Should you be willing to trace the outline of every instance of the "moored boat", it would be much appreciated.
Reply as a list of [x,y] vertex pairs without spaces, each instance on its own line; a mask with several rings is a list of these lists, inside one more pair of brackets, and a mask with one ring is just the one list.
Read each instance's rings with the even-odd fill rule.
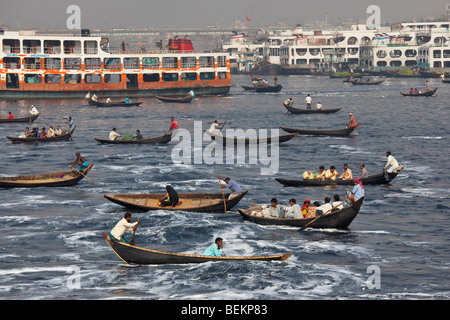
[[276,260],[283,261],[289,258],[293,254],[284,254],[260,256],[210,256],[191,254],[176,253],[149,249],[144,248],[128,244],[122,242],[112,241],[106,233],[102,233],[103,236],[108,244],[111,248],[121,260],[128,264],[137,264],[141,265],[154,264],[180,264],[199,263],[225,261],[269,261]]
[[335,113],[341,110],[343,108],[336,108],[326,109],[316,110],[310,109],[312,110],[305,109],[301,109],[290,106],[283,104],[284,107],[290,112],[294,114],[326,114]]
[[175,207],[169,206],[161,207],[158,203],[160,198],[164,198],[166,194],[107,194],[103,196],[110,201],[128,208],[142,211],[161,210],[168,210],[173,211],[178,210],[192,212],[200,212],[223,213],[225,210],[225,205],[227,210],[233,208],[249,191],[245,191],[236,196],[231,196],[231,194],[213,193],[184,193],[178,194],[179,202]]
[[182,97],[173,97],[157,96],[157,98],[161,101],[165,102],[180,103],[189,103],[193,100],[193,96],[189,95]]
[[75,130],[76,126],[75,126],[73,130],[71,131],[66,132],[60,135],[56,135],[53,137],[39,138],[41,137],[13,137],[7,136],[6,138],[13,142],[13,143],[20,142],[26,142],[24,143],[31,142],[52,142],[57,141],[72,140],[72,135]]
[[329,136],[348,136],[360,125],[358,124],[357,126],[353,127],[346,128],[340,129],[326,129],[318,130],[302,129],[290,128],[282,126],[280,126],[280,128],[287,132],[292,133],[298,133],[301,135],[308,135]]
[[96,141],[103,144],[165,144],[171,141],[171,139],[172,133],[166,133],[162,135],[157,137],[138,139],[119,139],[113,140],[107,139],[95,138]]
[[93,164],[90,164],[87,168],[80,172],[73,170],[61,172],[56,172],[44,174],[29,175],[9,177],[0,177],[0,187],[5,188],[21,188],[44,187],[52,187],[71,186],[75,185],[82,179],[83,179],[92,168]]
[[31,115],[31,114],[26,117],[19,117],[11,119],[12,118],[6,118],[0,119],[0,123],[16,123],[14,122],[23,123],[30,123],[35,121],[40,115],[41,114]]
[[304,227],[307,225],[312,228],[326,228],[343,229],[347,228],[356,217],[359,212],[365,197],[363,197],[353,204],[340,210],[334,210],[329,213],[319,217],[295,219],[263,217],[255,215],[252,215],[249,209],[238,209],[238,211],[245,220],[264,225],[276,225],[296,227]]
[[434,88],[436,89],[427,90],[429,91],[419,92],[418,93],[414,92],[410,93],[410,92],[405,93],[401,92],[401,95],[406,96],[416,97],[417,96],[422,96],[429,97],[433,95],[437,92],[438,88]]
[[205,131],[207,135],[211,136],[213,140],[223,144],[225,147],[229,143],[237,145],[242,144],[248,145],[251,144],[256,144],[265,143],[269,144],[276,143],[282,143],[290,140],[299,135],[296,133],[292,133],[284,135],[280,135],[275,137],[267,136],[267,138],[256,138],[244,137],[244,138],[224,136],[222,135],[218,135],[209,131]]

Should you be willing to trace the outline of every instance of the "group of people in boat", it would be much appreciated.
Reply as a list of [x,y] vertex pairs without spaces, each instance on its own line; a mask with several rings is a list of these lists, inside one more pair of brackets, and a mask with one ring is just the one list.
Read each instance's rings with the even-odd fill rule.
[[[67,133],[67,131],[61,129],[60,125],[57,125],[55,130],[51,124],[48,129],[47,131],[46,127],[42,127],[40,130],[39,127],[33,127],[30,131],[30,128],[26,126],[25,131],[18,137],[25,138],[50,138],[62,135]],[[70,117],[63,117],[64,121],[68,120],[68,127],[70,131],[73,131],[74,127],[74,123],[72,118]]]
[[[133,135],[129,133],[125,133],[124,135],[117,133],[117,129],[113,127],[109,134],[109,140],[114,141],[118,138],[120,137],[125,140],[128,139],[133,139],[137,140],[144,139],[143,135],[141,134],[140,130],[136,130],[136,132],[134,136]],[[169,133],[177,129],[178,129],[178,122],[173,118],[175,117],[171,117],[171,123],[169,129],[165,134]]]
[[[309,93],[305,99],[306,104],[306,108],[307,110],[311,110],[312,108],[312,99],[310,95]],[[284,101],[284,105],[289,107],[292,106],[295,101],[291,98],[288,99]],[[315,109],[318,111],[323,110],[323,106],[320,101],[316,104]]]
[[[340,176],[334,165],[330,166],[328,170],[325,170],[323,165],[319,166],[319,173],[312,170],[303,172],[302,177],[305,180],[315,180],[320,181],[341,179],[346,180],[353,180],[353,173],[346,162],[343,166],[343,171]],[[368,178],[368,172],[363,163],[360,164],[361,173],[359,178]]]
[[[250,74],[253,86],[256,88],[265,87],[265,88],[269,87],[269,81],[265,79],[258,76],[254,76],[253,74]],[[275,75],[274,80],[274,84],[276,87],[278,80],[278,79]]]
[[[90,100],[97,102],[98,100],[98,96],[94,93],[92,96],[90,90],[85,96],[85,100],[88,102]],[[131,103],[131,99],[128,97],[127,96],[123,102],[126,103]],[[112,103],[112,101],[110,97],[108,97],[105,102],[108,103]]]

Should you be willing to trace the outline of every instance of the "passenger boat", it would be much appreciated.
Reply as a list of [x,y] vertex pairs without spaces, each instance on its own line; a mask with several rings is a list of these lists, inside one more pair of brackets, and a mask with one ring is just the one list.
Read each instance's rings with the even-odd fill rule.
[[171,141],[171,139],[172,133],[166,133],[162,135],[157,137],[138,139],[119,139],[113,140],[107,139],[95,138],[96,141],[103,144],[165,144]]
[[230,198],[230,194],[214,193],[184,193],[178,194],[179,198],[179,202],[177,206],[173,207],[170,206],[162,207],[158,205],[159,199],[164,198],[166,194],[107,194],[103,196],[110,201],[128,208],[141,211],[160,210],[165,210],[174,211],[178,210],[192,212],[200,212],[223,213],[225,209],[224,200],[224,196],[227,211],[232,208],[249,192],[245,191],[237,196]]
[[416,93],[412,93],[406,92],[408,93],[402,93],[401,91],[401,95],[405,96],[409,96],[413,97],[422,96],[429,97],[435,94],[438,89],[439,88],[437,88],[423,92]]
[[[145,50],[142,46],[132,50],[111,47],[108,39],[97,36],[91,36],[89,29],[82,29],[80,35],[69,34],[63,35],[41,35],[34,31],[0,31],[0,97],[5,98],[84,98],[89,91],[98,95],[114,98],[126,96],[130,97],[184,95],[193,89],[197,95],[218,95],[227,94],[232,86],[230,75],[230,63],[226,53],[214,52],[194,52],[190,39],[173,39],[171,47],[152,50]],[[189,47],[184,41],[190,43]]]
[[270,86],[271,85],[267,86],[246,86],[242,85],[242,87],[246,90],[252,90],[256,92],[280,92],[282,88],[282,85]]
[[214,140],[221,143],[225,146],[230,143],[237,145],[241,144],[241,143],[246,145],[253,144],[268,143],[266,144],[278,143],[282,143],[290,140],[299,135],[298,133],[294,133],[273,137],[269,136],[266,138],[251,138],[247,137],[243,138],[235,137],[229,137],[215,134],[209,131],[205,131],[207,135],[209,135]]
[[91,105],[99,107],[124,107],[135,106],[139,106],[144,102],[124,102],[126,101],[118,102],[105,102],[95,101],[91,99],[88,100],[89,105]]
[[13,119],[7,118],[0,119],[0,123],[13,123],[17,122],[22,123],[31,123],[35,121],[40,115],[40,112],[39,114],[33,115],[31,115],[31,114],[26,117],[14,118]]
[[312,110],[304,109],[300,109],[290,106],[283,104],[284,107],[290,112],[294,114],[326,114],[335,113],[341,110],[343,108],[336,108],[326,109],[316,110],[310,109]]
[[10,140],[14,143],[19,142],[26,142],[24,143],[33,142],[52,142],[57,141],[72,140],[72,135],[75,130],[76,126],[75,126],[73,130],[67,132],[60,135],[56,135],[53,137],[42,138],[36,137],[13,137],[7,136],[6,138]]
[[190,95],[186,95],[188,96],[180,97],[169,97],[157,96],[157,98],[161,101],[165,102],[182,103],[190,103],[193,99],[194,97]]
[[[319,186],[342,185],[354,185],[353,180],[345,180],[341,179],[331,180],[332,179],[325,180],[303,179],[295,179],[275,178],[275,180],[285,186],[296,187],[301,187],[306,186],[310,187],[314,186],[321,187]],[[376,185],[389,184],[392,180],[396,178],[400,170],[398,172],[385,174],[383,173],[369,176],[369,177],[361,179],[362,185]]]
[[82,179],[83,179],[92,168],[93,164],[91,164],[80,173],[75,170],[66,171],[62,172],[56,172],[44,174],[31,175],[8,177],[0,177],[0,187],[7,188],[21,188],[44,187],[52,187],[71,186],[75,185]]
[[180,264],[199,263],[225,261],[267,261],[276,260],[283,261],[287,259],[292,255],[291,253],[278,255],[254,256],[210,256],[191,254],[176,253],[149,249],[144,248],[128,244],[122,242],[112,241],[106,233],[102,233],[103,236],[108,244],[111,248],[121,260],[128,264],[148,265],[149,264]]
[[[323,215],[318,218],[317,217],[311,218],[293,219],[264,217],[252,215],[249,209],[238,209],[238,211],[245,220],[264,225],[276,225],[296,227],[305,227],[308,223],[313,222],[307,227],[324,229],[325,228],[342,229],[347,228],[356,217],[359,212],[365,197],[362,197],[352,205],[344,208],[340,210],[332,211],[328,214]],[[315,218],[316,220],[312,222]]]
[[287,132],[292,133],[298,133],[301,135],[308,135],[329,136],[348,136],[360,125],[358,124],[357,126],[353,127],[346,128],[340,129],[329,129],[317,130],[301,129],[297,129],[280,126],[280,128]]
[[352,80],[351,78],[350,83],[352,83],[354,85],[376,85],[380,84],[384,82],[384,80],[374,81],[370,81],[356,80]]

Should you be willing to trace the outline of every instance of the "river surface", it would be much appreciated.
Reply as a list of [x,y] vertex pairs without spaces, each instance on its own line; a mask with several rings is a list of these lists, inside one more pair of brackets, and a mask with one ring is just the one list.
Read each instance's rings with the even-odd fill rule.
[[[429,98],[402,97],[399,92],[424,87],[423,79],[403,79],[387,78],[383,84],[375,86],[356,86],[323,76],[277,76],[284,89],[279,93],[256,93],[244,91],[241,86],[250,84],[249,76],[232,75],[235,85],[227,96],[197,97],[189,104],[160,103],[156,98],[144,98],[142,107],[98,108],[86,105],[80,100],[33,100],[12,102],[0,101],[1,114],[11,110],[16,117],[25,114],[28,105],[34,104],[42,114],[33,126],[63,125],[62,116],[72,116],[77,126],[71,141],[42,144],[13,144],[4,137],[21,134],[26,124],[0,124],[0,176],[7,176],[64,171],[78,151],[95,165],[87,177],[74,187],[1,189],[0,262],[0,299],[116,299],[193,300],[408,299],[450,299],[449,174],[449,107],[450,85],[441,83],[440,79],[429,79],[431,87],[440,87],[436,96]],[[218,172],[223,177],[229,176],[249,192],[237,206],[223,214],[154,211],[143,213],[133,212],[133,221],[139,217],[141,221],[136,233],[136,244],[142,247],[182,253],[200,254],[218,237],[224,238],[224,253],[229,256],[244,256],[292,253],[292,257],[283,262],[224,262],[199,264],[131,266],[121,261],[103,239],[102,232],[109,232],[128,210],[105,199],[104,195],[110,193],[162,193],[169,183],[179,192],[221,192],[217,177]],[[265,226],[243,221],[236,208],[248,208],[251,203],[266,204],[274,196],[284,205],[291,198],[323,201],[324,197],[339,194],[343,197],[348,186],[299,188],[283,187],[274,177],[300,178],[303,171],[334,165],[339,173],[346,162],[355,175],[359,174],[359,164],[364,162],[370,174],[380,173],[386,162],[385,152],[389,150],[404,168],[391,185],[365,186],[366,196],[360,212],[347,230],[325,229],[307,229],[302,232],[290,227]],[[167,145],[100,145],[93,138],[106,138],[113,127],[120,133],[140,131],[146,137],[158,136],[169,129],[171,115],[177,119],[181,127],[194,134],[194,122],[207,129],[213,120],[226,121],[229,129],[276,129],[280,126],[329,129],[345,127],[351,111],[360,125],[350,138],[301,136],[279,146],[278,166],[273,166],[269,175],[263,175],[260,169],[269,167],[258,158],[257,164],[250,163],[248,156],[240,154],[222,163],[194,163],[194,152],[201,155],[208,143],[193,148],[192,164],[174,161],[174,148],[179,142],[172,142]],[[296,101],[294,106],[303,108],[307,93],[327,108],[343,107],[337,114],[308,116],[288,114],[281,103],[291,96]]]

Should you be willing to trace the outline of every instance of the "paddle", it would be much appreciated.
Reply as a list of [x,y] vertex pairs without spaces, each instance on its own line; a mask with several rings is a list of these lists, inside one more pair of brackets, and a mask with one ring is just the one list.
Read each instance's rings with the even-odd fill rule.
[[68,126],[63,116],[62,117],[62,118],[67,128],[71,138],[72,141],[73,139],[71,133],[70,127]]
[[132,238],[130,244],[134,246],[134,242],[135,234],[137,227],[139,224],[139,220],[135,227],[133,233]]
[[91,183],[95,185],[95,183],[88,177],[80,171],[74,168],[68,164],[66,165],[68,166],[78,173],[79,173],[89,180]]
[[219,130],[219,131],[223,131],[222,130],[227,122],[228,121],[225,121],[222,126]]
[[320,218],[324,216],[329,212],[335,208],[345,203],[347,201],[343,201],[335,207],[333,207],[321,215],[317,217],[308,223],[299,230],[301,232],[314,222]]
[[224,205],[224,210],[225,214],[227,210],[226,207],[226,201],[224,192],[220,181],[221,179],[219,175],[220,174],[217,174],[219,182],[220,187],[222,192]]

